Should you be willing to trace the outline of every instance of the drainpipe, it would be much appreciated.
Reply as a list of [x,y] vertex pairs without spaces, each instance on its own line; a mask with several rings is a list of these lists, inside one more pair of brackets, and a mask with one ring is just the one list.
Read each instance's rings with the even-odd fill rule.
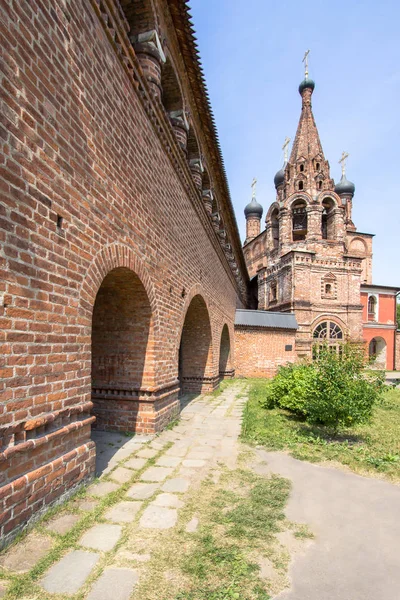
[[395,298],[395,309],[394,322],[396,325],[395,333],[394,346],[394,360],[393,362],[394,366],[394,370],[397,370],[397,367],[400,366],[400,365],[397,365],[396,360],[396,355],[397,335],[398,326],[397,321],[397,299],[400,294],[400,291],[396,293]]

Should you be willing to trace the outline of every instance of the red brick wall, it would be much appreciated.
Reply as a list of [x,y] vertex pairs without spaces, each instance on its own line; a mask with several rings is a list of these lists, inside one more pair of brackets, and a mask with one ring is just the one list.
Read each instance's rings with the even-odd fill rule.
[[366,343],[366,352],[369,353],[369,345],[372,339],[383,339],[386,345],[386,366],[380,364],[381,368],[385,368],[388,370],[394,370],[395,347],[396,331],[393,329],[375,328],[369,327],[363,329],[363,337]]
[[396,370],[400,370],[400,333],[398,330],[396,333],[396,347],[395,364],[395,368]]
[[[89,448],[83,465],[66,484],[52,484],[46,498],[54,498],[92,472],[90,427],[82,428],[79,440],[64,432],[84,406],[87,419],[91,407],[92,315],[99,288],[110,271],[123,268],[136,274],[130,282],[119,280],[119,290],[102,288],[96,306],[94,336],[95,411],[102,426],[153,431],[165,425],[178,410],[178,354],[181,332],[190,300],[199,293],[208,306],[212,351],[208,375],[218,380],[220,335],[226,322],[232,335],[235,309],[242,301],[223,247],[192,178],[184,152],[178,145],[165,111],[132,74],[133,51],[112,44],[95,2],[76,0],[61,5],[48,0],[6,0],[1,5],[3,23],[0,142],[0,239],[4,250],[0,262],[0,307],[2,371],[0,415],[1,465],[7,463],[0,486],[0,496],[7,490],[7,509],[20,502],[20,491],[12,487],[21,476],[27,485],[31,473],[62,459],[66,474],[76,446]],[[120,389],[126,384],[130,388],[116,400],[109,397],[108,386]],[[7,513],[0,536],[19,521]],[[182,88],[190,99],[187,75],[181,73]],[[218,197],[220,179],[208,167]],[[207,154],[202,130],[197,130],[198,142]],[[172,31],[170,51],[177,53]],[[28,498],[29,511],[37,506]],[[116,410],[120,415],[120,424],[115,422]],[[135,372],[139,360],[142,374]],[[33,449],[32,442],[40,445],[40,450]],[[146,318],[150,323],[147,340]]]
[[[295,345],[295,332],[286,330],[273,330],[262,328],[235,326],[235,364],[236,376],[241,377],[270,377],[274,376],[279,366],[296,360]],[[285,350],[285,346],[292,346],[290,351]]]

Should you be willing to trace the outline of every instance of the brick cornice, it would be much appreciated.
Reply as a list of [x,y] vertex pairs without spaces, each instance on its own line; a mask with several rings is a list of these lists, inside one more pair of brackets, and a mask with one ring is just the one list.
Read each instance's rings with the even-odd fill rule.
[[[232,216],[234,224],[232,240],[243,285],[235,277],[230,266],[229,262],[206,210],[200,194],[193,181],[187,160],[175,137],[170,121],[163,108],[151,94],[145,77],[138,59],[127,35],[128,25],[117,3],[113,0],[89,0],[101,23],[124,69],[131,79],[132,85],[148,117],[187,193],[206,232],[216,251],[240,298],[246,303],[246,284],[248,280],[248,274],[241,246],[239,234],[228,190],[229,202],[228,208],[225,213],[230,217],[230,230],[232,233]],[[220,156],[220,165],[226,182],[225,170]],[[202,80],[198,64],[198,77]],[[185,16],[188,20],[186,4]],[[211,112],[208,102],[207,110]],[[218,140],[216,142],[220,154]],[[203,95],[205,93],[203,82]]]

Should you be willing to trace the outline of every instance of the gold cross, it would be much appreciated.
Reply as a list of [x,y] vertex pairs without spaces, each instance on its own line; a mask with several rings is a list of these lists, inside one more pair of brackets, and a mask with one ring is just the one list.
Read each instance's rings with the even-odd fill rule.
[[305,66],[305,77],[307,80],[308,74],[308,56],[310,52],[310,50],[307,50],[304,55],[302,62],[304,62]]
[[257,179],[255,178],[254,177],[251,185],[252,191],[252,199],[254,198],[255,200],[256,196],[256,187]]
[[346,160],[349,156],[349,154],[347,152],[343,151],[342,154],[341,159],[338,161],[340,165],[341,163],[342,172],[342,176],[345,176],[346,170]]
[[290,142],[290,138],[286,137],[284,143],[282,147],[282,149],[284,152],[284,161],[285,165],[287,163],[288,155],[288,147]]

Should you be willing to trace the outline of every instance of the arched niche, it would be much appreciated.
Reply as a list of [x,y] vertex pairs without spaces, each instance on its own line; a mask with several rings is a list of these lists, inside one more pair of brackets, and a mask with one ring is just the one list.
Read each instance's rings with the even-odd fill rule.
[[[109,272],[104,278],[96,295],[92,316],[91,361],[92,387],[92,399],[94,403],[94,414],[97,418],[97,428],[118,431],[135,431],[133,400],[137,399],[139,390],[151,387],[154,383],[155,358],[154,353],[154,319],[148,295],[138,275],[127,267],[117,267]],[[131,414],[126,403],[132,407]]]
[[200,294],[196,294],[192,299],[187,310],[182,330],[179,351],[178,375],[182,393],[189,392],[196,392],[200,393],[212,389],[213,354],[211,324],[208,309],[204,299]]

